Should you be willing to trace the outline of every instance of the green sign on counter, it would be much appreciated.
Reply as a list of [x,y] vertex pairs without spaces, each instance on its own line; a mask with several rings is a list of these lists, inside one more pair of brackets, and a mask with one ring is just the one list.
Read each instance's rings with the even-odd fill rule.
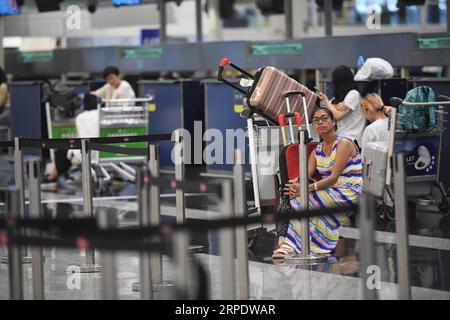
[[131,60],[135,59],[150,58],[160,58],[162,55],[163,49],[161,48],[126,48],[128,49],[123,49],[122,54],[123,59]]
[[59,123],[57,121],[53,121],[52,124],[52,138],[57,139],[65,139],[76,138],[77,136],[77,131],[76,126],[74,121],[70,122],[66,121]]
[[27,63],[46,62],[51,62],[53,59],[53,52],[51,51],[42,51],[40,52],[22,52],[21,55],[21,59],[23,63]]
[[[128,136],[132,136],[147,135],[147,127],[138,127],[116,128],[111,127],[107,128],[100,128],[100,137],[109,137]],[[100,160],[111,159],[111,160],[116,159],[121,159],[134,158],[137,156],[131,155],[127,155],[119,154],[104,152],[100,152]],[[146,142],[133,142],[129,143],[125,143],[111,144],[110,145],[114,146],[134,148],[146,148]]]
[[450,37],[439,37],[435,38],[419,38],[418,41],[418,47],[422,49],[433,49],[450,48]]
[[251,50],[253,55],[270,55],[291,54],[299,54],[301,53],[303,49],[303,45],[300,43],[292,43],[288,44],[255,44],[251,45]]

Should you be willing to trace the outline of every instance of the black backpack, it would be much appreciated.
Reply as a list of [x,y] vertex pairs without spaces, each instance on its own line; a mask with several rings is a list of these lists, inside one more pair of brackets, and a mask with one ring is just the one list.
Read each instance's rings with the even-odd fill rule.
[[50,83],[52,82],[45,82],[43,89],[43,103],[49,103],[51,107],[56,109],[62,117],[67,118],[73,118],[75,115],[77,110],[81,108],[81,103],[79,95],[75,91],[75,90],[60,82]]

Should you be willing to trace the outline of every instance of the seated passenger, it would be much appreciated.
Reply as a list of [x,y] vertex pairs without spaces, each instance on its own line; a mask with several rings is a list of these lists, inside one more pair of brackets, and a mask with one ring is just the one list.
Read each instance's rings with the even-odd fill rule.
[[[309,183],[309,208],[320,208],[355,204],[362,190],[362,161],[357,147],[351,138],[336,133],[336,122],[332,112],[328,109],[316,108],[313,113],[312,121],[315,130],[320,136],[322,140],[310,155],[308,161],[308,178],[311,180],[317,170],[322,180]],[[348,222],[348,214],[335,214],[337,215],[314,217],[309,220],[310,253],[325,254],[334,250],[339,239],[339,230],[342,225]],[[274,252],[272,258],[283,258],[300,252],[300,221],[295,219],[288,222],[279,235],[278,247]],[[292,180],[286,185],[284,190],[291,198],[290,204],[292,210],[300,211],[299,185],[297,181]]]
[[[78,138],[82,138],[99,137],[99,117],[97,107],[97,98],[89,93],[84,96],[84,111],[76,116],[75,121]],[[53,164],[49,175],[44,178],[43,184],[49,186],[53,184],[55,185],[59,176],[67,173],[72,166],[81,164],[81,154],[80,150],[55,150],[55,161]],[[95,158],[95,152],[92,153],[92,158]]]
[[364,159],[364,148],[369,142],[388,141],[388,119],[385,114],[386,110],[387,111],[381,98],[378,94],[368,94],[361,102],[361,111],[366,118],[371,124],[364,130],[361,147],[363,151],[362,153]]

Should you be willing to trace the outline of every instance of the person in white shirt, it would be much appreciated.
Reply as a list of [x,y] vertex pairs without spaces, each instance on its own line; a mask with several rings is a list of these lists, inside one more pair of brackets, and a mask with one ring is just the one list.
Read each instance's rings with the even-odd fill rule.
[[366,121],[359,107],[362,97],[357,88],[352,71],[347,66],[339,66],[333,70],[332,74],[333,96],[331,102],[326,95],[322,93],[318,93],[320,99],[326,103],[327,107],[332,113],[337,122],[338,129],[337,134],[348,136],[357,141],[358,145],[361,146],[363,132],[366,125]]
[[103,76],[107,83],[102,87],[97,90],[90,92],[93,94],[103,99],[132,99],[136,98],[135,93],[130,84],[126,81],[121,79],[120,72],[118,68],[114,66],[107,66],[103,72]]
[[[78,138],[84,138],[99,137],[99,114],[97,108],[97,99],[95,95],[86,94],[84,97],[84,111],[76,116],[75,121]],[[80,150],[56,150],[55,155],[55,160],[49,174],[44,178],[43,183],[46,186],[56,185],[59,176],[67,173],[72,166],[81,164],[81,154]],[[98,151],[94,151],[92,155],[93,160],[97,155]]]
[[385,114],[386,108],[381,98],[378,94],[369,94],[363,98],[361,102],[361,111],[364,115],[367,120],[372,123],[364,130],[362,140],[362,144],[361,146],[363,150],[362,154],[364,159],[364,150],[366,145],[370,142],[384,142],[388,141],[388,119]]

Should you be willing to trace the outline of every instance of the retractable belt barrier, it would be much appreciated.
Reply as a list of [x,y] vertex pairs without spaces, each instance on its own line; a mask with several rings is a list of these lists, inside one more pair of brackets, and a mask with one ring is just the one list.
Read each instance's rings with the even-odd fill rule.
[[[172,140],[172,134],[157,134],[153,135],[129,136],[123,136],[103,138],[85,138],[90,142],[91,150],[106,151],[116,152],[114,150],[119,150],[121,154],[129,154],[146,155],[144,148],[137,148],[113,147],[121,149],[99,149],[106,144],[126,143],[139,142],[147,142],[168,141]],[[21,136],[19,146],[21,148],[52,149],[68,150],[71,149],[81,149],[81,142],[82,138],[64,139],[42,139],[22,138]],[[0,141],[0,147],[14,147],[14,141]],[[129,149],[130,153],[125,153]]]
[[[191,221],[188,223],[179,224],[173,223],[165,223],[155,226],[141,227],[137,228],[133,227],[129,227],[117,229],[103,230],[98,227],[96,218],[59,219],[9,218],[4,218],[0,219],[0,230],[5,230],[19,228],[39,229],[59,236],[64,235],[81,235],[84,237],[94,236],[115,239],[122,237],[126,238],[131,241],[133,238],[137,241],[143,238],[158,235],[168,236],[179,230],[183,230],[194,232],[216,230],[224,228],[236,227],[248,225],[256,223],[265,223],[284,222],[294,219],[304,219],[313,217],[338,214],[339,213],[357,212],[359,208],[358,205],[342,206],[337,207],[307,210],[293,213],[292,212],[279,215],[273,214],[267,214],[263,216],[243,217],[210,220],[208,221]],[[0,239],[0,245],[6,245],[5,233]]]
[[7,148],[14,147],[14,141],[1,141],[0,144],[0,148]]

